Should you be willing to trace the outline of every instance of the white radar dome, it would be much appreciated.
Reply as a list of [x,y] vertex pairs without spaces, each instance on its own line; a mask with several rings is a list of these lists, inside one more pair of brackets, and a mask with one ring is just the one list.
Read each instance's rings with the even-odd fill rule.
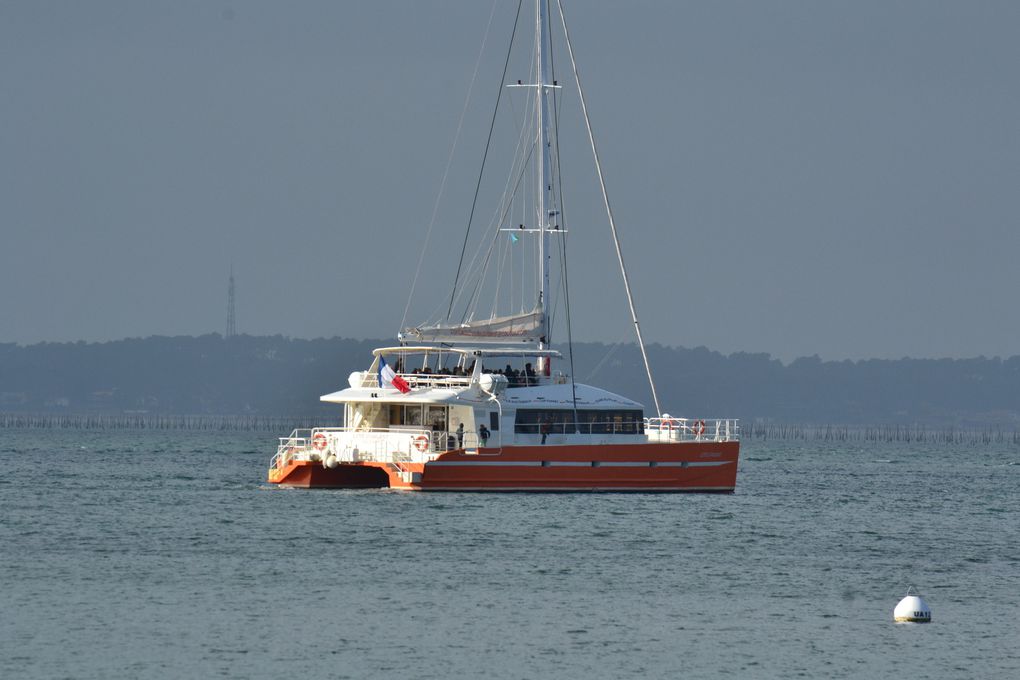
[[363,372],[355,371],[350,374],[348,380],[350,387],[355,388],[361,387],[363,380]]
[[496,395],[501,393],[506,389],[508,382],[505,376],[497,374],[482,374],[479,379],[479,385],[482,390],[487,393]]
[[910,622],[913,623],[927,623],[931,622],[931,611],[928,605],[923,598],[917,595],[912,595],[908,589],[908,595],[901,600],[896,606],[894,610],[894,621],[898,623]]

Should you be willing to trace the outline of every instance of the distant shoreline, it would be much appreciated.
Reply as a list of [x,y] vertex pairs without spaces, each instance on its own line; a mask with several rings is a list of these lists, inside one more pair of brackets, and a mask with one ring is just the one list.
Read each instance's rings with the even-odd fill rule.
[[[347,387],[349,373],[369,367],[372,349],[387,344],[381,340],[355,340],[338,337],[312,340],[241,335],[227,339],[211,333],[204,336],[155,337],[96,343],[44,343],[27,346],[0,343],[0,414],[79,418],[94,415],[148,424],[150,418],[222,417],[225,413],[260,419],[257,423],[336,422],[340,414],[336,405],[319,402],[319,396]],[[758,424],[785,423],[825,428],[835,423],[855,428],[924,427],[929,432],[1011,432],[1020,427],[1020,358],[923,359],[826,361],[810,356],[785,364],[765,353],[722,354],[703,347],[687,348],[651,344],[648,353],[663,409],[674,417],[737,418],[757,428],[751,436],[770,437],[779,426]],[[576,342],[572,351],[576,381],[610,390],[647,405],[653,403],[637,345]],[[571,372],[566,357],[552,369]],[[819,437],[838,435],[831,429]]]
[[297,428],[336,426],[337,422],[331,422],[321,416],[297,417],[286,417],[233,415],[111,414],[36,414],[0,413],[0,429],[122,430],[181,431],[280,432],[282,436]]
[[[278,433],[282,436],[297,428],[337,426],[337,422],[320,416],[284,417],[236,415],[79,414],[32,414],[0,413],[0,430],[126,430],[149,431],[255,432]],[[897,442],[945,445],[964,444],[1003,444],[1020,446],[1020,429],[1006,429],[998,427],[972,428],[935,428],[918,425],[826,425],[764,423],[753,423],[742,426],[740,436],[743,441],[861,442],[866,443]]]

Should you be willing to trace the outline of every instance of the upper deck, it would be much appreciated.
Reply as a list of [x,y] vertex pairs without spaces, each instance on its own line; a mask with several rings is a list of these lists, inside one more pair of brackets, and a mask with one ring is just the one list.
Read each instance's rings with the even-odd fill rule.
[[[428,431],[429,451],[447,450],[451,434],[462,427],[458,443],[467,445],[483,429],[490,433],[492,443],[502,446],[549,444],[583,444],[662,442],[694,440],[709,436],[720,442],[737,439],[737,421],[725,419],[689,420],[667,416],[645,418],[643,404],[603,389],[570,381],[567,376],[538,374],[528,359],[557,357],[558,352],[528,350],[401,347],[375,350],[370,370],[353,372],[349,378],[350,387],[320,397],[321,401],[344,405],[344,441],[370,431],[374,439],[392,433],[401,442],[410,428]],[[388,371],[390,383],[382,380],[382,369],[391,367],[387,359],[401,371]],[[397,375],[403,380],[402,390],[390,385]]]
[[[404,346],[381,348],[373,350],[373,361],[368,369],[349,374],[349,388],[321,396],[322,402],[345,403],[367,399],[395,398],[399,401],[442,402],[452,398],[469,399],[473,396],[482,401],[497,399],[509,390],[524,388],[541,388],[568,384],[568,376],[549,369],[551,360],[563,357],[558,351],[517,348],[463,348],[457,347]],[[410,388],[410,393],[404,394],[392,387],[385,386],[381,377],[383,363]]]

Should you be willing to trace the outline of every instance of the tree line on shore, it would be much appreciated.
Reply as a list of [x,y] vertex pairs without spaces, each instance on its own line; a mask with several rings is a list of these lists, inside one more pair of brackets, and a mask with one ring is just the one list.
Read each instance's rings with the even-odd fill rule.
[[[393,343],[339,338],[306,340],[272,336],[238,336],[227,339],[212,333],[204,336],[156,337],[97,343],[0,344],[0,413],[15,417],[123,418],[127,422],[155,423],[184,422],[181,418],[243,418],[237,422],[270,423],[272,418],[327,424],[339,421],[339,406],[320,402],[318,396],[346,387],[349,373],[369,367],[372,348]],[[649,351],[663,408],[672,415],[699,418],[733,417],[741,419],[749,436],[770,436],[781,427],[826,427],[826,423],[841,423],[855,432],[862,427],[921,427],[927,432],[1012,432],[1020,427],[1020,356],[1001,358],[826,361],[810,356],[786,364],[766,354],[737,353],[726,355],[706,349],[651,345]],[[635,344],[575,343],[573,360],[576,379],[634,398],[654,410],[640,355]],[[554,370],[567,371],[568,361],[554,361]]]

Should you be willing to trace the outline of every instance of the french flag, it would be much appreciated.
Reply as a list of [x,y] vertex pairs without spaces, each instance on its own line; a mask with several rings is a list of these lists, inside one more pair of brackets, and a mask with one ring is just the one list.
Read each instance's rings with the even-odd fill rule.
[[386,363],[384,358],[380,357],[378,373],[378,384],[380,388],[387,387],[394,387],[402,393],[409,393],[411,389],[405,380],[396,374],[392,368]]

